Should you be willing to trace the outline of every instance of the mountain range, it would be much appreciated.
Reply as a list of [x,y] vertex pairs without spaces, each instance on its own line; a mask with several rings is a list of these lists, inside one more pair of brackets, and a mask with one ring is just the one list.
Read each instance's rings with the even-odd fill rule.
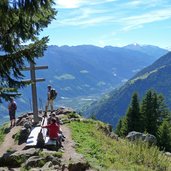
[[160,58],[151,65],[145,68],[139,72],[122,86],[119,88],[117,88],[109,93],[105,95],[98,101],[91,104],[91,105],[84,109],[86,115],[90,116],[91,114],[95,115],[98,119],[109,123],[115,126],[121,116],[125,115],[133,93],[136,92],[139,94],[140,100],[144,94],[145,94],[147,90],[152,89],[156,91],[157,93],[161,93],[164,97],[167,105],[171,110],[171,78],[170,74],[171,68],[171,52],[170,52]]
[[[117,47],[107,46],[103,48],[95,46],[90,45],[70,46],[64,46],[60,47],[56,46],[49,46],[45,52],[44,57],[40,58],[36,61],[37,65],[47,65],[49,70],[44,70],[36,71],[36,76],[45,78],[47,80],[41,83],[37,83],[38,98],[39,108],[44,108],[46,97],[47,85],[50,84],[58,91],[58,96],[54,107],[63,106],[69,106],[77,109],[88,102],[94,101],[103,94],[110,91],[119,86],[124,84],[127,80],[134,76],[137,72],[141,70],[145,67],[151,64],[163,54],[167,53],[167,50],[154,46],[148,46],[150,45],[142,46],[133,44],[128,46],[122,47]],[[17,101],[18,107],[18,113],[27,111],[32,110],[31,106],[31,90],[30,86],[21,90],[20,91],[22,95]],[[2,116],[6,118],[7,114],[6,103],[0,104],[1,106],[0,116]],[[30,77],[29,71],[23,71],[26,79]]]

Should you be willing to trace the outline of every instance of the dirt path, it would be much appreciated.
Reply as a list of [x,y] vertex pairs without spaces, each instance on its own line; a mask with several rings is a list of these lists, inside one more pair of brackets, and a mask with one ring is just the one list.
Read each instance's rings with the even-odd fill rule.
[[[74,167],[78,164],[81,163],[84,165],[86,162],[83,156],[82,155],[77,153],[75,149],[75,143],[72,139],[71,134],[71,132],[68,126],[67,125],[63,125],[61,126],[64,136],[65,134],[65,138],[66,137],[64,142],[62,143],[64,147],[62,160],[63,166],[64,166],[62,170],[65,171],[71,170],[67,167],[72,163],[75,166],[71,166]],[[22,126],[17,126],[13,128],[7,133],[3,143],[0,146],[0,157],[4,154],[5,154],[7,150],[14,151],[18,151],[23,150],[26,144],[24,143],[18,146],[14,140],[13,136],[18,132],[21,130]],[[85,171],[93,171],[89,169],[88,169]],[[74,169],[70,169],[72,170]],[[78,170],[77,168],[76,170]]]
[[3,143],[0,145],[0,156],[1,156],[8,150],[16,151],[21,150],[25,147],[25,143],[24,143],[21,145],[17,145],[12,137],[18,132],[20,131],[21,127],[22,126],[15,126],[17,127],[13,127],[12,129],[9,129],[9,133],[7,133]]
[[69,128],[65,125],[62,125],[64,126],[61,126],[63,133],[64,134],[66,138],[64,142],[63,143],[64,148],[65,150],[64,149],[63,159],[67,162],[74,162],[83,161],[84,159],[82,155],[77,153],[75,150],[75,144],[71,137],[71,133]]
[[[86,163],[85,159],[84,159],[83,155],[80,154],[76,152],[75,147],[75,142],[72,140],[71,133],[70,129],[65,125],[61,125],[62,131],[65,136],[66,137],[64,143],[63,141],[64,150],[63,159],[62,159],[66,166],[67,165],[70,163],[76,163],[74,164],[81,163]],[[95,170],[88,168],[90,169],[86,169],[86,171],[93,171]],[[65,167],[64,171],[68,171],[67,167],[66,169]],[[80,168],[78,169],[75,169],[78,170],[80,171]],[[76,170],[74,169],[73,169],[70,170]]]

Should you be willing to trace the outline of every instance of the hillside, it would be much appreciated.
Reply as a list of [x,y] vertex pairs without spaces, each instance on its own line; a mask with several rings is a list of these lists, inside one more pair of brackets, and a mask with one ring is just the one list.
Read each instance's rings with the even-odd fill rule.
[[[38,104],[40,109],[43,109],[46,102],[46,97],[47,85],[50,84],[58,91],[58,96],[55,102],[56,109],[59,106],[69,106],[74,108],[79,109],[84,105],[88,103],[92,102],[96,100],[103,94],[115,88],[124,83],[135,74],[140,70],[146,66],[150,65],[155,59],[161,56],[154,56],[154,54],[147,54],[145,51],[141,52],[137,50],[131,50],[124,47],[123,48],[108,46],[103,48],[95,46],[87,45],[83,45],[81,46],[64,46],[60,47],[56,46],[49,46],[43,57],[37,60],[37,65],[48,65],[48,70],[40,70],[35,72],[38,78],[44,77],[47,80],[45,82],[37,83],[38,97]],[[29,86],[19,91],[22,93],[21,98],[17,99],[18,108],[17,113],[20,113],[32,110],[31,99],[31,87]],[[6,108],[7,104],[5,102],[4,105],[0,104],[0,116],[3,118],[0,122],[0,124],[7,120],[8,112]],[[26,79],[31,77],[29,71],[23,71],[23,73],[26,77]],[[167,51],[158,47],[156,52],[166,53]],[[151,45],[150,48],[154,48]]]
[[91,114],[95,115],[98,119],[111,124],[115,127],[118,120],[119,118],[124,115],[127,109],[131,99],[131,97],[134,92],[138,92],[140,98],[143,96],[148,89],[153,89],[157,91],[158,93],[162,93],[164,96],[167,104],[170,109],[171,107],[171,93],[170,95],[171,83],[170,71],[171,69],[171,52],[170,52],[159,59],[150,66],[144,69],[138,73],[124,85],[117,89],[116,89],[108,94],[104,95],[98,102],[95,102],[91,105],[88,108],[84,109],[87,116],[90,116]]
[[141,171],[148,170],[146,171],[161,170],[166,171],[171,169],[170,161],[171,159],[164,154],[165,153],[159,151],[157,147],[151,146],[151,147],[141,142],[136,143],[130,142],[125,139],[116,139],[116,135],[112,132],[109,126],[101,122],[89,119],[83,118],[76,114],[70,113],[62,115],[58,115],[63,123],[62,128],[63,132],[66,137],[65,141],[63,143],[64,148],[54,152],[53,146],[49,149],[45,148],[41,149],[32,147],[28,149],[24,149],[25,142],[18,144],[17,141],[21,134],[17,131],[21,130],[21,126],[17,126],[8,133],[4,130],[7,130],[7,124],[2,130],[2,126],[0,130],[1,142],[2,140],[2,133],[6,133],[4,139],[11,137],[11,141],[7,143],[5,142],[0,145],[0,152],[3,151],[0,156],[0,170],[6,170],[4,171],[13,170],[38,170],[41,168],[42,171],[54,170],[77,171],[107,171],[116,170],[120,171],[125,170],[130,171],[134,171],[138,170]]

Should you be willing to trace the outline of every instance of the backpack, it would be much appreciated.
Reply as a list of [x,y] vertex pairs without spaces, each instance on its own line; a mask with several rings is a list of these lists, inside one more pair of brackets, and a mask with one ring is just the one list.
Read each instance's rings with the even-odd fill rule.
[[54,100],[57,96],[57,93],[55,89],[51,89],[50,94],[50,99]]

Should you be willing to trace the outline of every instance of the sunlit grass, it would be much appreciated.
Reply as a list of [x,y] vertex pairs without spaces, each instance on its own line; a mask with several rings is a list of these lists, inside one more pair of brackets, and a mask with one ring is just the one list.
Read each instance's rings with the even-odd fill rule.
[[4,140],[5,136],[7,132],[7,129],[9,125],[8,124],[4,124],[4,125],[0,127],[0,143],[1,145]]
[[72,133],[73,138],[76,143],[76,148],[79,153],[83,154],[91,166],[101,171],[125,170],[128,171],[167,171],[171,170],[171,165],[169,160],[163,153],[159,151],[157,147],[149,147],[148,144],[142,143],[141,142],[133,143],[129,142],[125,140],[121,140],[117,141],[107,136],[99,129],[99,125],[104,123],[98,122],[91,122],[83,123],[85,122],[73,122],[69,123]]

